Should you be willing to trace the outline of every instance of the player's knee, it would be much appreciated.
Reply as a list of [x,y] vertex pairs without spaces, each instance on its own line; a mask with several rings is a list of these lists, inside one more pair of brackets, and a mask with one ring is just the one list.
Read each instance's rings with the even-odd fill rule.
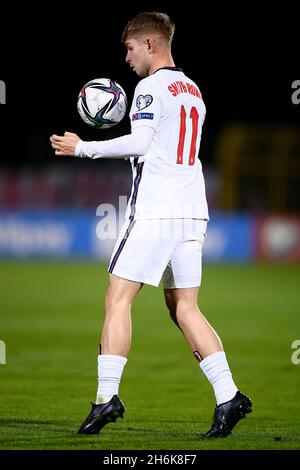
[[191,301],[185,300],[181,300],[177,302],[176,307],[176,317],[179,324],[181,324],[185,322],[185,321],[189,316],[197,314],[198,316],[199,310],[197,304]]
[[105,310],[106,314],[109,314],[115,311],[120,309],[129,308],[131,304],[130,300],[126,297],[128,296],[120,295],[119,293],[115,292],[114,293],[108,292],[105,298]]

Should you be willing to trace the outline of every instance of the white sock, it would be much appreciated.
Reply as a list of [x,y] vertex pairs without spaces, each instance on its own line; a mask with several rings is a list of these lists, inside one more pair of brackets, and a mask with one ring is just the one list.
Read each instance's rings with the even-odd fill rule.
[[219,352],[215,353],[208,356],[200,362],[200,366],[202,370],[213,387],[214,391],[216,397],[217,405],[224,403],[232,399],[235,395],[238,390],[232,378],[232,377],[226,357],[224,350]]
[[96,404],[108,403],[114,395],[118,395],[119,384],[123,371],[124,367],[127,362],[127,358],[125,357],[114,355],[98,355],[98,387],[96,399]]

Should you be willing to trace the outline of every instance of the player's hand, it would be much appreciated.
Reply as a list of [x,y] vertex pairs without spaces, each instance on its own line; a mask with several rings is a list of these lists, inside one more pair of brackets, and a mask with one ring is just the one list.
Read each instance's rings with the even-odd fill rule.
[[52,146],[55,150],[55,155],[62,156],[75,156],[75,149],[77,144],[81,139],[75,134],[70,132],[66,132],[65,131],[64,136],[52,135],[50,138],[51,144]]

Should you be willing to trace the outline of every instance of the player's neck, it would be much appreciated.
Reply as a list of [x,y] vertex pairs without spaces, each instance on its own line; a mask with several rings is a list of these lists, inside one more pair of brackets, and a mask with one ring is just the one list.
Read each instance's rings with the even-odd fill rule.
[[164,67],[175,67],[175,64],[173,59],[171,55],[165,55],[161,57],[156,59],[150,67],[149,71],[149,75],[152,75],[157,70]]

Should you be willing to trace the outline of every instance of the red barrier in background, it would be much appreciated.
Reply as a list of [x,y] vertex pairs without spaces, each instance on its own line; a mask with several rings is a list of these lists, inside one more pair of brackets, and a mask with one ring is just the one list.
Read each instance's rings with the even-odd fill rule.
[[256,241],[255,246],[258,259],[268,261],[300,261],[300,216],[280,215],[271,215],[269,216],[263,216],[256,218]]

